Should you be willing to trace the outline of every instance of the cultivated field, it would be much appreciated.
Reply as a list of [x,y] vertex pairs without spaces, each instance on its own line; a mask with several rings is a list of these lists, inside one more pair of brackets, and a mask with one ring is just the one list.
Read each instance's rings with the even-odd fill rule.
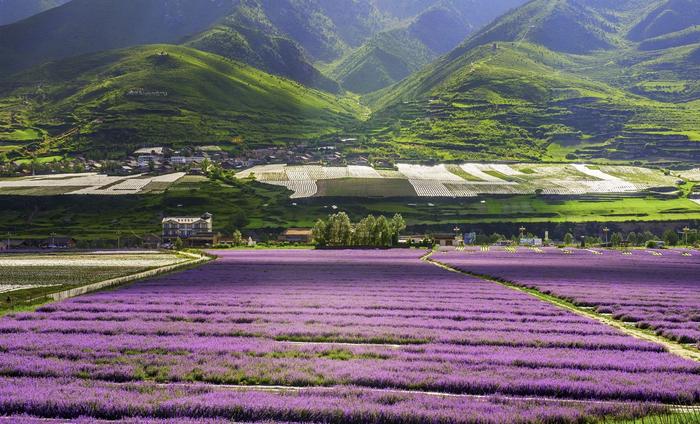
[[41,303],[46,295],[128,275],[185,261],[185,258],[172,254],[164,254],[152,252],[129,253],[123,252],[112,253],[71,253],[31,255],[27,254],[10,254],[0,255],[0,293],[2,297],[0,304],[0,312],[30,305],[36,301]]
[[186,173],[176,173],[158,176],[135,175],[131,176],[110,176],[93,173],[84,173],[82,174],[59,174],[5,179],[0,181],[0,195],[34,195],[38,196],[55,195],[128,195],[158,192],[163,191],[183,177]]
[[36,313],[18,314],[0,319],[0,414],[53,419],[153,419],[175,418],[179,422],[223,422],[229,420],[248,422],[343,423],[567,423],[594,422],[599,419],[657,412],[666,404],[690,405],[700,403],[700,364],[667,353],[662,346],[631,337],[612,328],[501,285],[443,270],[419,259],[423,251],[226,251],[219,260],[194,270],[173,274],[108,292],[97,293],[40,308]]
[[680,250],[653,251],[643,250],[620,251],[565,249],[546,248],[539,251],[520,249],[515,253],[504,250],[492,249],[488,251],[456,252],[436,256],[437,260],[465,271],[496,277],[569,300],[580,306],[593,307],[599,313],[610,314],[615,318],[643,329],[652,329],[658,334],[679,342],[694,344],[700,349],[700,252]]
[[293,192],[291,198],[301,198],[317,196],[343,196],[350,197],[363,195],[367,190],[352,188],[354,182],[363,187],[376,180],[376,187],[371,193],[380,192],[379,197],[391,197],[406,196],[406,191],[401,183],[408,182],[412,188],[408,196],[460,198],[484,195],[542,194],[559,195],[632,194],[655,188],[675,186],[677,178],[652,169],[628,166],[605,166],[534,164],[473,164],[428,166],[404,164],[398,164],[396,171],[376,170],[370,167],[357,166],[341,167],[267,165],[254,167],[238,174],[238,178],[253,178],[264,183],[286,187]]

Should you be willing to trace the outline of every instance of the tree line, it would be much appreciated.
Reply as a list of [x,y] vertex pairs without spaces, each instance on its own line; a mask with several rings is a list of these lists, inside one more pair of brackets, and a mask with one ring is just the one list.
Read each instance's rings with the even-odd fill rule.
[[327,219],[318,219],[313,228],[313,235],[315,244],[320,247],[379,247],[386,248],[396,246],[401,232],[406,229],[406,222],[399,213],[388,219],[384,216],[377,217],[370,215],[356,223],[352,223],[348,215],[344,212],[330,215]]
[[[688,245],[694,245],[700,242],[700,236],[697,230],[693,231],[688,231],[685,236],[680,236],[678,232],[668,229],[660,236],[649,231],[638,233],[634,232],[630,232],[626,234],[619,232],[610,233],[609,242],[612,247],[619,247],[624,245],[632,247],[640,247],[649,246],[657,241],[663,241],[667,246]],[[578,240],[570,233],[567,233],[564,238],[564,244],[569,245],[578,244]],[[603,243],[602,237],[585,237],[585,244],[590,245]]]

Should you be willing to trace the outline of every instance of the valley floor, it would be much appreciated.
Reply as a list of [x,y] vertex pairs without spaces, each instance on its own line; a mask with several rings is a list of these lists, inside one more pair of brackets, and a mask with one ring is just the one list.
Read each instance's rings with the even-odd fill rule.
[[172,183],[164,191],[138,195],[61,195],[42,193],[34,195],[0,195],[0,235],[15,239],[43,239],[53,233],[74,237],[86,247],[115,246],[118,238],[135,246],[149,236],[160,234],[162,216],[199,216],[205,212],[213,213],[215,230],[228,235],[237,229],[263,238],[289,227],[311,227],[316,220],[336,211],[346,211],[354,221],[371,214],[392,216],[399,212],[407,220],[409,231],[450,230],[456,225],[468,225],[477,229],[513,233],[523,223],[554,227],[570,224],[574,226],[580,223],[618,223],[630,226],[635,232],[652,223],[670,222],[694,227],[693,221],[700,220],[700,205],[689,198],[694,187],[689,183],[676,195],[647,193],[620,195],[553,196],[533,194],[490,195],[462,198],[420,198],[408,195],[410,186],[406,180],[405,193],[395,192],[399,197],[381,197],[381,186],[361,180],[345,186],[343,193],[328,193],[329,197],[316,197],[290,200],[287,188],[250,181],[221,182],[187,177]]

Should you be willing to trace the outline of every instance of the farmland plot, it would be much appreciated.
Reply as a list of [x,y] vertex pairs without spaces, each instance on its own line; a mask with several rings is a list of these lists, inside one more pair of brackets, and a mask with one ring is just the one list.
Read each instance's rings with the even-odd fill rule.
[[314,196],[318,192],[318,187],[316,181],[310,180],[292,180],[288,181],[269,181],[266,183],[270,184],[284,187],[293,192],[290,196],[291,199],[306,198]]
[[455,197],[455,193],[446,187],[442,182],[434,180],[410,179],[409,182],[413,187],[418,197]]
[[682,171],[680,174],[681,177],[690,181],[699,182],[700,182],[700,168],[695,168],[697,169],[686,170],[688,171]]
[[410,180],[439,181],[464,182],[465,180],[449,171],[444,165],[430,166],[399,164],[397,170]]
[[41,418],[74,418],[80,416],[115,419],[135,417],[264,421],[372,423],[492,423],[581,422],[588,417],[642,413],[661,407],[646,402],[696,404],[700,399],[700,364],[667,354],[661,346],[629,337],[604,325],[557,308],[525,294],[495,284],[449,272],[419,260],[420,251],[223,251],[219,260],[201,268],[159,278],[111,292],[97,293],[40,308],[35,314],[19,314],[0,320],[0,349],[4,352],[0,372],[0,414],[27,414]]
[[700,259],[697,255],[685,256],[679,251],[671,250],[665,251],[658,256],[645,251],[632,251],[624,253],[617,251],[603,251],[596,254],[583,250],[569,249],[568,255],[557,249],[545,249],[545,254],[534,254],[530,251],[520,249],[516,255],[492,249],[488,252],[467,255],[451,254],[440,257],[440,261],[467,271],[493,276],[507,280],[570,300],[579,305],[595,307],[598,312],[611,314],[616,318],[643,328],[650,328],[668,338],[682,342],[700,344]]
[[492,182],[501,182],[505,181],[500,178],[491,175],[484,172],[484,171],[489,169],[479,164],[465,164],[460,166],[464,171],[471,175],[475,176],[483,181]]
[[179,263],[186,260],[174,254],[145,253],[81,254],[34,255],[0,255],[0,292],[10,295],[0,305],[0,310],[10,308],[32,298],[97,282],[133,274],[146,270]]
[[15,194],[20,193],[41,195],[46,194],[47,190],[51,190],[51,194],[90,195],[125,195],[142,193],[147,186],[152,183],[162,184],[166,188],[186,175],[183,173],[175,173],[153,177],[141,175],[125,176],[110,176],[93,173],[79,173],[74,174],[61,174],[20,178],[16,178],[0,181],[0,194]]
[[[247,178],[253,176],[260,182],[288,187],[295,193],[294,198],[324,196],[331,192],[333,196],[357,196],[367,190],[351,187],[354,181],[363,186],[368,179],[384,180],[403,180],[409,182],[416,193],[411,196],[426,197],[471,197],[485,195],[529,195],[537,193],[561,196],[578,196],[616,193],[620,194],[640,192],[653,187],[667,187],[675,185],[676,177],[665,175],[657,170],[627,166],[610,166],[594,168],[584,165],[471,164],[430,166],[398,163],[396,169],[388,170],[384,169],[376,170],[368,166],[356,166],[338,167],[270,165],[258,166],[238,173],[237,178]],[[384,185],[389,189],[386,193],[373,190],[374,197],[390,197],[394,195],[396,183],[392,182]],[[312,188],[322,181],[320,190]]]

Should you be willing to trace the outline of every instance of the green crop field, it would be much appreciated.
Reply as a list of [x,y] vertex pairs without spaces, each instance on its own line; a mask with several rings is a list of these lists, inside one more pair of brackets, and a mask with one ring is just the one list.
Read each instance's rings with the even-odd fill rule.
[[415,191],[408,180],[392,178],[380,179],[346,178],[348,179],[330,180],[320,180],[317,182],[318,186],[318,192],[317,196],[324,197],[364,197],[368,198],[377,197],[411,197],[416,195]]
[[103,254],[77,253],[63,253],[59,254],[16,254],[0,256],[0,274],[3,278],[0,282],[0,314],[24,309],[44,302],[47,295],[115,278],[129,275],[155,268],[180,262],[185,259],[174,254],[150,253],[135,253],[125,254],[121,253]]

